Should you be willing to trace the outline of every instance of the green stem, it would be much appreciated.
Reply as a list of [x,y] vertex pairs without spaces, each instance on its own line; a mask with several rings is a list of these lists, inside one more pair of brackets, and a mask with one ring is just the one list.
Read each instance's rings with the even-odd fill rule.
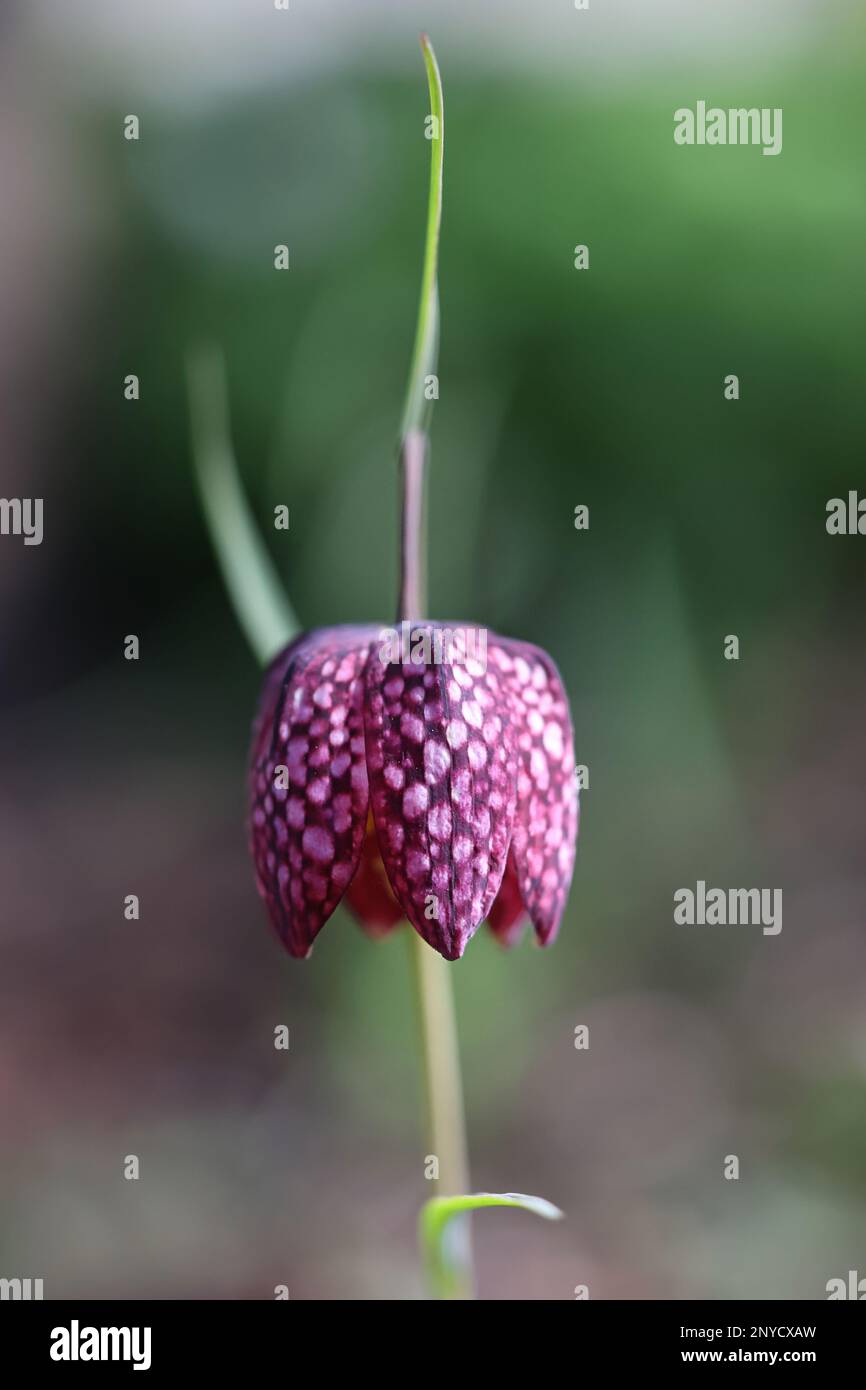
[[[425,470],[428,454],[429,403],[425,397],[425,376],[435,371],[438,346],[437,260],[442,201],[444,137],[444,110],[441,80],[435,56],[427,36],[421,36],[430,92],[431,112],[437,124],[431,144],[431,178],[419,312],[401,434],[400,467],[402,488],[401,577],[398,618],[416,622],[426,616],[426,569],[424,553]],[[467,1193],[469,1182],[461,1071],[450,965],[413,930],[410,934],[418,1002],[421,1047],[425,1076],[430,1154],[438,1163],[437,1193],[446,1197]],[[429,1242],[422,1244],[428,1282],[436,1297],[467,1298],[474,1296],[469,1216],[456,1217],[449,1232],[451,1277],[445,1284],[431,1265]]]
[[427,435],[413,429],[404,438],[400,453],[399,468],[401,480],[401,522],[400,589],[397,620],[419,621],[424,619],[427,605],[426,584],[426,538],[425,515],[426,467],[428,449]]
[[[412,929],[410,933],[418,1003],[421,1046],[425,1074],[430,1155],[438,1160],[437,1196],[463,1195],[469,1191],[469,1174],[458,1038],[450,972],[453,968]],[[468,1214],[455,1219],[449,1232],[452,1278],[445,1288],[437,1272],[437,1251],[427,1242],[422,1245],[427,1283],[435,1296],[469,1300],[474,1294],[470,1223]]]

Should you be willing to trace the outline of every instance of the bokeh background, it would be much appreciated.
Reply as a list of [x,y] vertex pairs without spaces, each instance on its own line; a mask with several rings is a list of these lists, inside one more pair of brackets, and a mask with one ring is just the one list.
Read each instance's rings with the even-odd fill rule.
[[[429,153],[419,30],[430,31],[444,75],[447,121],[440,377],[431,485],[431,608],[539,642],[559,661],[573,704],[579,760],[589,766],[576,877],[559,943],[505,954],[483,929],[455,967],[475,1187],[542,1193],[568,1213],[555,1228],[517,1212],[484,1212],[475,1223],[481,1293],[490,1298],[569,1299],[580,1282],[597,1298],[824,1298],[827,1279],[866,1268],[865,539],[826,535],[826,500],[866,486],[864,467],[864,15],[854,0],[677,3],[441,0],[293,0],[288,15],[251,0],[174,0],[142,5],[7,3],[0,27],[0,418],[3,495],[45,497],[44,544],[0,538],[0,933],[0,1275],[43,1277],[47,1297],[270,1298],[279,1282],[297,1299],[420,1298],[414,1236],[417,1207],[429,1195],[406,939],[373,944],[339,911],[304,965],[285,958],[268,933],[244,847],[244,761],[259,676],[222,590],[192,486],[183,358],[203,338],[220,343],[228,364],[234,442],[251,501],[265,528],[277,502],[291,506],[291,530],[267,538],[305,624],[391,619],[396,583],[395,443],[417,303]],[[784,152],[675,147],[672,111],[696,103],[784,108]],[[784,929],[675,927],[672,893],[696,882],[784,889]],[[124,634],[141,635],[141,661],[123,661]],[[291,271],[273,270],[273,246],[291,246]],[[140,894],[141,921],[124,921],[123,897]],[[141,401],[123,400],[126,373],[141,376]],[[291,1052],[273,1050],[277,1023],[291,1027]],[[573,270],[575,244],[590,245],[590,271]],[[726,634],[740,636],[740,662],[722,659]],[[122,139],[127,113],[141,117],[140,141]],[[740,1156],[740,1181],[724,1181],[725,1155]],[[574,531],[576,504],[590,506],[590,531]],[[729,372],[740,375],[740,401],[722,398]],[[138,1183],[121,1176],[129,1153],[141,1159]],[[587,1053],[572,1046],[580,1023],[591,1028]]]

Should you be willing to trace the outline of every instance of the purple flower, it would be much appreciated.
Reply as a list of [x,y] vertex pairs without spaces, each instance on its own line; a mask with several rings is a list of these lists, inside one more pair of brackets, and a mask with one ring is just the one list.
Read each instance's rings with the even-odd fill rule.
[[567,699],[554,662],[534,645],[485,633],[485,658],[445,649],[443,624],[412,624],[412,637],[428,644],[426,654],[388,651],[380,628],[347,626],[308,632],[289,645],[269,667],[254,729],[250,767],[251,844],[259,889],[277,935],[293,956],[307,957],[315,937],[344,895],[364,925],[373,932],[389,930],[404,914],[423,938],[447,959],[457,959],[485,917],[504,944],[514,943],[527,913],[542,945],[557,934],[573,871],[578,817],[572,730]]

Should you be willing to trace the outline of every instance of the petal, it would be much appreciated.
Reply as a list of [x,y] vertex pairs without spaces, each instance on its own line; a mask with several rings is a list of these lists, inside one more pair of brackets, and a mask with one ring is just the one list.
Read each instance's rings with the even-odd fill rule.
[[531,644],[496,637],[489,645],[490,665],[499,672],[513,700],[520,764],[512,848],[522,899],[541,944],[549,944],[556,936],[570,886],[574,865],[578,824],[578,796],[575,778],[574,741],[567,697],[556,666],[546,653]]
[[378,937],[385,935],[403,920],[403,912],[393,895],[381,857],[370,812],[363,842],[359,865],[346,893],[346,902],[363,927],[371,936]]
[[277,934],[292,956],[308,956],[314,938],[343,895],[359,861],[369,802],[363,735],[363,670],[377,629],[346,626],[307,633],[288,646],[268,669],[253,737],[250,772],[250,837],[259,890]]
[[[447,959],[456,959],[487,914],[502,880],[513,823],[516,794],[517,758],[509,698],[497,671],[480,659],[452,662],[390,660],[386,648],[372,652],[366,673],[365,727],[372,806],[379,846],[394,896],[418,933]],[[436,625],[414,626],[413,635],[428,633],[433,654]]]
[[488,923],[494,934],[502,945],[509,948],[515,946],[522,935],[526,921],[526,911],[521,894],[513,849],[510,849],[500,889],[488,913]]

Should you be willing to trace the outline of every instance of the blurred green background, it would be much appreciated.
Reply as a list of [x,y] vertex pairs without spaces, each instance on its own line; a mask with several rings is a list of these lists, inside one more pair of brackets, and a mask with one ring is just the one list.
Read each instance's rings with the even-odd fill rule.
[[[447,128],[441,278],[442,336],[430,496],[431,615],[478,621],[549,649],[572,697],[578,761],[589,765],[575,883],[558,944],[504,953],[483,929],[455,967],[475,1187],[544,1194],[568,1213],[557,1228],[513,1212],[484,1212],[475,1223],[480,1285],[485,1297],[569,1299],[584,1282],[593,1298],[824,1298],[827,1279],[866,1269],[866,859],[864,855],[866,540],[826,535],[826,500],[865,486],[863,20],[855,4],[604,4],[294,3],[289,15],[235,0],[119,8],[88,0],[62,13],[44,3],[8,7],[0,32],[3,495],[45,497],[44,544],[0,540],[0,638],[3,655],[0,811],[0,1275],[43,1277],[46,1297],[268,1297],[284,1282],[293,1298],[419,1298],[413,1225],[428,1189],[406,939],[373,944],[338,910],[305,965],[288,960],[269,936],[244,845],[244,762],[259,678],[219,581],[193,489],[184,385],[186,351],[214,339],[227,355],[234,442],[249,495],[304,624],[391,620],[397,581],[395,442],[415,321],[427,186],[426,91],[417,33],[430,31],[444,76]],[[673,109],[696,103],[784,108],[784,151],[674,146]],[[718,886],[783,888],[784,929],[676,927],[672,893],[701,879]],[[122,660],[124,634],[141,635],[141,661]],[[276,503],[292,509],[288,534],[269,527]],[[141,921],[124,921],[123,897],[140,894]],[[290,245],[291,271],[273,270],[275,244]],[[140,375],[141,400],[123,400],[126,373]],[[140,141],[122,139],[128,112],[141,117]],[[290,1053],[272,1047],[278,1023],[291,1027]],[[128,1153],[140,1156],[140,1182],[122,1179]],[[740,401],[723,399],[726,374],[740,376]],[[573,269],[575,244],[589,245],[590,270]],[[740,636],[739,663],[721,655],[729,633]],[[740,1156],[740,1181],[722,1177],[727,1154]],[[576,1025],[590,1025],[589,1051],[573,1049]],[[574,531],[577,504],[590,506],[590,530]]]

